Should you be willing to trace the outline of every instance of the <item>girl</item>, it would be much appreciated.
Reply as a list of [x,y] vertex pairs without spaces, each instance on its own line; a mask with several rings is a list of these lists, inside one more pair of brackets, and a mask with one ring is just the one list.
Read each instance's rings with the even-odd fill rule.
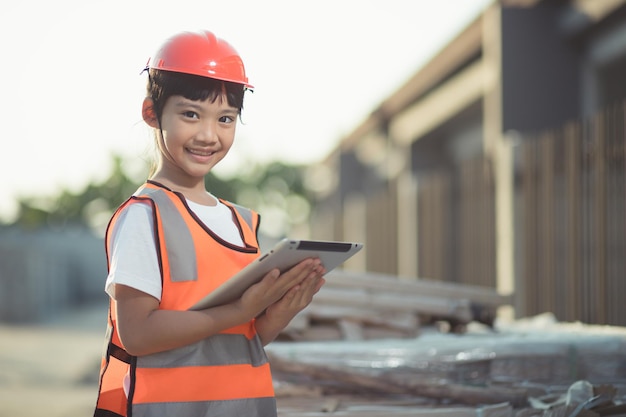
[[233,143],[237,119],[241,115],[245,90],[250,89],[241,58],[231,45],[207,31],[181,33],[167,40],[149,62],[147,92],[142,108],[143,119],[155,132],[158,156],[155,170],[146,183],[115,212],[108,226],[105,240],[109,271],[105,288],[110,300],[106,345],[101,367],[99,393],[94,417],[127,416],[276,416],[276,407],[269,364],[263,346],[272,341],[297,313],[307,306],[324,283],[324,269],[318,259],[307,259],[281,275],[276,269],[251,287],[235,302],[198,311],[188,309],[259,255],[257,234],[260,218],[257,213],[215,197],[205,189],[204,177],[228,152]]

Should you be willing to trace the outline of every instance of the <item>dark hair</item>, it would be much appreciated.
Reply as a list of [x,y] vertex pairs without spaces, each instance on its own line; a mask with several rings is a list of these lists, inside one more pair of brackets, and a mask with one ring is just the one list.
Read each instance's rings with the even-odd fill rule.
[[240,115],[243,108],[243,100],[246,87],[240,84],[224,81],[211,78],[188,74],[154,69],[150,69],[147,87],[147,95],[152,99],[156,116],[160,122],[165,103],[169,97],[176,95],[182,96],[190,100],[196,100],[203,101],[207,99],[214,101],[223,94],[225,95],[228,103],[232,107],[237,108]]

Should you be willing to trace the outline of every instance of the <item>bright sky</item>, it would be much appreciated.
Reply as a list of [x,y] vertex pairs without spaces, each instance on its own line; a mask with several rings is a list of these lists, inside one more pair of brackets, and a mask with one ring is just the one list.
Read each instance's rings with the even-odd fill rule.
[[14,212],[16,196],[55,195],[60,186],[79,192],[87,183],[108,177],[112,152],[140,160],[149,158],[152,140],[139,115],[146,79],[140,72],[151,54],[166,37],[183,30],[208,29],[230,42],[242,56],[255,93],[246,95],[243,117],[246,125],[239,125],[234,150],[216,171],[231,174],[243,161],[313,163],[322,159],[371,112],[481,12],[493,0],[194,0],[190,1],[98,0],[12,0],[0,13],[0,49],[2,68],[0,115],[3,143],[0,153],[0,176],[4,179],[0,191],[0,218],[6,218]]

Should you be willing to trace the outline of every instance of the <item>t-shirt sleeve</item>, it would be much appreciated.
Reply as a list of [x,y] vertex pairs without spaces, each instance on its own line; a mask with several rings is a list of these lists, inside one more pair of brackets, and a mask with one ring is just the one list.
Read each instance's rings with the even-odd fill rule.
[[127,206],[121,214],[112,231],[112,239],[110,255],[110,267],[105,286],[105,292],[114,299],[113,287],[117,284],[123,284],[148,294],[161,301],[162,285],[157,253],[151,204],[143,203],[136,203]]

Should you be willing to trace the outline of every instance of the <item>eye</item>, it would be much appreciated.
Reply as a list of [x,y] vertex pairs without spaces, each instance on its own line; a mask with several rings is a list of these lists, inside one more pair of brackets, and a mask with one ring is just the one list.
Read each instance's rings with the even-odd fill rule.
[[199,117],[198,113],[197,113],[193,111],[184,111],[182,114],[183,116],[187,118],[198,119]]
[[220,123],[230,123],[234,122],[235,118],[231,116],[221,116],[219,120]]

